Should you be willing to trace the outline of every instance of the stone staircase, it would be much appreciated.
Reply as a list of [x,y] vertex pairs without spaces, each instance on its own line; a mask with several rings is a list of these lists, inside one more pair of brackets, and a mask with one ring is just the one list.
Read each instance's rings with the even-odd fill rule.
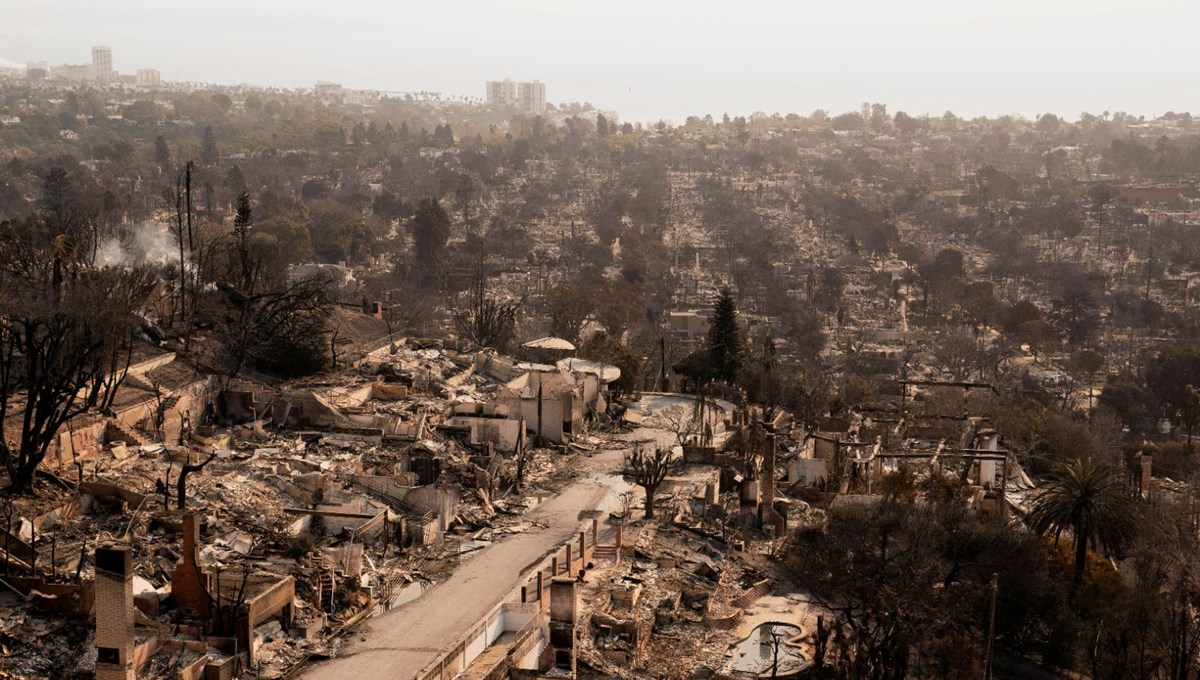
[[165,399],[163,403],[163,409],[165,413],[171,411],[180,400],[182,395],[177,394],[173,394]]
[[120,424],[115,421],[110,421],[106,426],[106,435],[107,443],[111,443],[115,441],[124,441],[129,447],[138,446],[144,446],[149,443],[143,436],[130,427],[125,425]]

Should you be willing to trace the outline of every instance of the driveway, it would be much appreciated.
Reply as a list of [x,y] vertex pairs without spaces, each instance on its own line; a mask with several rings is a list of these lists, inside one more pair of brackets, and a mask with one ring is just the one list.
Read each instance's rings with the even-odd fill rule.
[[448,579],[438,584],[415,600],[368,621],[368,625],[354,634],[354,641],[344,648],[342,656],[311,667],[300,677],[311,680],[407,680],[434,660],[460,636],[519,586],[524,571],[577,534],[584,526],[579,518],[580,512],[610,507],[619,483],[611,474],[620,471],[623,451],[606,450],[586,460],[588,474],[527,514],[529,518],[545,520],[548,526],[504,538],[484,549],[458,567]]

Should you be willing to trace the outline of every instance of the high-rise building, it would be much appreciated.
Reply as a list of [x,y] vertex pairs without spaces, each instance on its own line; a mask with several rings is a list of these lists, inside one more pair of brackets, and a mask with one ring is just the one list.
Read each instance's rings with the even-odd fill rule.
[[344,90],[343,86],[339,83],[329,81],[319,80],[314,87],[314,95],[323,99],[339,99],[343,96]]
[[518,84],[518,95],[517,100],[518,108],[524,113],[531,115],[540,115],[545,111],[546,97],[546,93],[545,84],[538,80],[531,82]]
[[160,72],[155,69],[138,69],[136,73],[136,84],[141,87],[155,87],[161,85],[161,79]]
[[47,78],[50,72],[47,61],[29,61],[26,66],[26,77],[31,80],[39,80]]
[[110,47],[104,46],[94,46],[92,49],[92,75],[93,79],[99,82],[107,82],[113,80],[115,75],[113,67],[112,51]]
[[87,81],[93,74],[93,67],[89,64],[63,64],[51,68],[51,75],[56,78],[62,80],[72,83],[82,83]]
[[507,79],[502,81],[486,81],[486,101],[488,105],[503,106],[514,106],[517,102],[517,84],[511,80]]

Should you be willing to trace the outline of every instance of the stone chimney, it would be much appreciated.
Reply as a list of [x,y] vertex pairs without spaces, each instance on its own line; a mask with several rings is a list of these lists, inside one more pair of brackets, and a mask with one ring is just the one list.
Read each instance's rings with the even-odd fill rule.
[[760,490],[761,495],[760,506],[769,508],[773,507],[775,491],[775,476],[777,441],[776,434],[767,434],[761,465],[762,469]]
[[95,611],[97,655],[95,680],[134,680],[136,675],[133,659],[134,621],[133,608],[133,572],[131,551],[124,547],[97,548],[95,555]]

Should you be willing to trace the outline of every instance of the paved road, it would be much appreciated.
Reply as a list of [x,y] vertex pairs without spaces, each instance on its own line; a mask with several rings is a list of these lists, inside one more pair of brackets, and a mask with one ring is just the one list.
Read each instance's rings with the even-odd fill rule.
[[340,657],[313,667],[300,676],[308,680],[407,680],[434,660],[440,651],[448,647],[519,585],[521,571],[577,534],[581,526],[579,512],[600,508],[617,482],[608,473],[619,470],[623,453],[619,451],[605,451],[587,460],[587,467],[591,474],[566,488],[558,495],[527,514],[529,518],[546,520],[548,526],[508,537],[484,549],[458,567],[451,576],[413,601],[371,620],[365,631],[359,631]]

